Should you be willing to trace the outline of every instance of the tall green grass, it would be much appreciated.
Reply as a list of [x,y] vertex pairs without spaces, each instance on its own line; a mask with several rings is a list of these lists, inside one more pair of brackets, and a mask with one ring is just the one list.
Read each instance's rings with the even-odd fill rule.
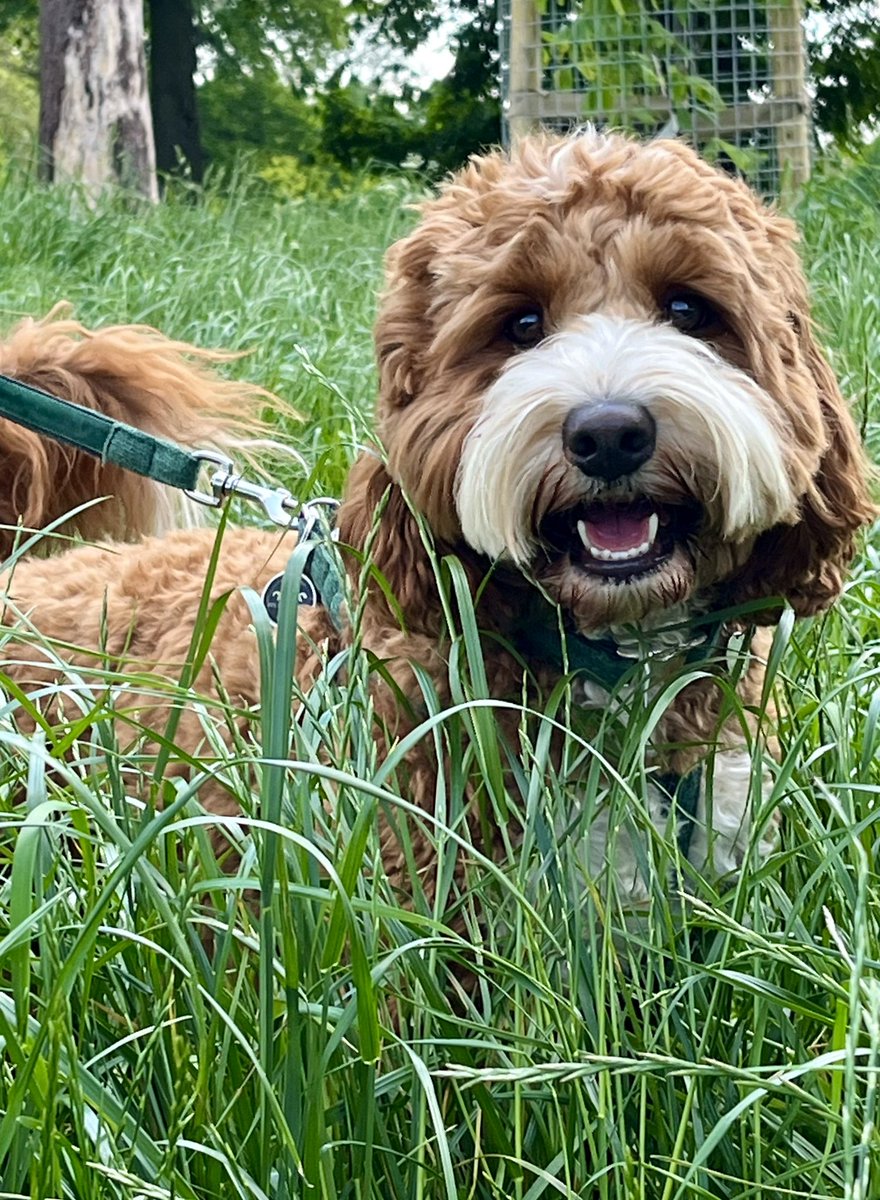
[[[771,802],[783,811],[781,843],[768,861],[749,861],[735,886],[719,892],[682,862],[673,838],[657,839],[640,804],[643,736],[655,714],[650,704],[625,728],[599,717],[588,737],[570,735],[561,762],[550,755],[550,729],[568,722],[572,697],[560,689],[539,712],[522,711],[520,746],[500,749],[470,609],[453,562],[436,564],[450,618],[452,706],[447,709],[424,681],[425,721],[413,736],[433,743],[446,762],[433,814],[411,814],[400,770],[406,744],[379,755],[372,736],[371,659],[356,651],[332,662],[307,696],[296,693],[289,632],[274,639],[255,604],[263,701],[262,745],[238,738],[233,756],[203,763],[240,799],[242,816],[225,824],[241,858],[230,876],[198,802],[199,781],[166,783],[162,810],[143,805],[152,764],[117,705],[112,672],[74,674],[63,680],[65,724],[22,738],[14,715],[31,704],[8,688],[0,712],[0,1193],[15,1196],[93,1198],[305,1197],[400,1200],[579,1197],[601,1200],[880,1196],[880,1146],[875,1128],[880,1047],[880,914],[875,863],[880,803],[880,545],[873,539],[839,609],[809,625],[780,627],[773,659],[782,751]],[[372,390],[369,337],[382,247],[411,223],[401,188],[353,196],[335,207],[271,206],[240,184],[228,196],[178,197],[154,211],[111,200],[94,212],[64,191],[43,191],[12,175],[0,190],[0,305],[7,320],[69,298],[84,322],[146,320],[181,338],[253,352],[229,367],[280,391],[307,419],[287,432],[315,468],[293,486],[337,493],[353,446],[366,429]],[[821,326],[876,450],[880,179],[870,173],[819,178],[800,208]],[[582,861],[591,820],[604,800],[622,829],[643,832],[651,899],[637,913]],[[417,820],[434,841],[441,866],[439,894],[404,905],[381,875],[376,826],[379,814],[402,829]],[[521,833],[501,863],[488,862],[470,842],[467,804]],[[233,704],[203,701],[207,738],[217,722],[236,726]],[[462,886],[450,869],[462,850],[469,866]]]

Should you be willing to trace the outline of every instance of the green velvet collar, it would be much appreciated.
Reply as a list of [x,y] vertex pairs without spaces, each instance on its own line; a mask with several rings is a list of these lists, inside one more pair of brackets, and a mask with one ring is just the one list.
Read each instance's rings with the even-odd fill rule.
[[[638,656],[620,652],[620,644],[612,636],[587,637],[570,628],[563,628],[562,634],[558,625],[524,620],[513,633],[512,644],[527,660],[541,662],[556,668],[561,672],[581,673],[607,690],[612,691],[639,661]],[[690,626],[699,641],[685,645],[681,652],[687,666],[698,666],[708,662],[718,651],[723,625],[717,615],[708,614],[695,619]]]

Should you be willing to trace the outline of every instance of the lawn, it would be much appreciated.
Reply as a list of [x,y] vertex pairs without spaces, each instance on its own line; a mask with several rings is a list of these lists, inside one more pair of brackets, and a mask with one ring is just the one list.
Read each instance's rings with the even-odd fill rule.
[[[265,748],[242,742],[224,770],[247,815],[229,834],[241,842],[241,867],[230,879],[217,864],[193,786],[167,792],[162,812],[138,801],[133,779],[150,765],[117,753],[113,690],[69,682],[67,727],[23,740],[14,730],[15,695],[0,703],[0,1195],[85,1199],[320,1197],[325,1200],[535,1200],[560,1196],[607,1200],[880,1197],[880,1138],[875,1128],[880,1057],[880,887],[875,866],[880,802],[880,534],[875,530],[840,607],[813,623],[781,622],[771,666],[782,715],[773,802],[783,811],[781,844],[768,862],[748,864],[736,886],[721,893],[688,875],[673,845],[650,843],[654,888],[644,912],[629,913],[608,880],[587,877],[580,852],[600,794],[636,828],[645,824],[637,796],[650,704],[623,730],[601,720],[588,744],[571,736],[561,764],[548,758],[548,722],[565,722],[570,696],[556,695],[542,722],[525,718],[519,759],[503,774],[466,611],[452,653],[457,712],[434,712],[420,735],[436,741],[448,759],[432,832],[445,862],[462,839],[465,779],[481,778],[485,810],[506,809],[523,837],[498,867],[470,852],[469,893],[403,908],[379,872],[375,812],[406,810],[394,778],[399,749],[380,760],[370,734],[370,664],[362,654],[335,666],[290,718],[290,639],[261,633]],[[227,368],[275,390],[304,416],[282,430],[309,463],[304,473],[285,460],[277,468],[297,495],[338,494],[355,446],[366,434],[373,386],[370,335],[383,248],[411,225],[413,184],[393,180],[330,205],[274,203],[240,180],[226,194],[176,195],[154,211],[117,199],[92,212],[69,192],[41,190],[13,172],[0,183],[0,325],[68,299],[85,324],[141,320],[198,344],[248,352]],[[825,172],[797,206],[820,330],[876,458],[880,456],[880,168]],[[608,784],[598,767],[604,752],[633,768]],[[462,963],[478,975],[473,994],[456,989]],[[258,911],[242,897],[256,887],[267,901]],[[587,774],[576,795],[567,778]]]

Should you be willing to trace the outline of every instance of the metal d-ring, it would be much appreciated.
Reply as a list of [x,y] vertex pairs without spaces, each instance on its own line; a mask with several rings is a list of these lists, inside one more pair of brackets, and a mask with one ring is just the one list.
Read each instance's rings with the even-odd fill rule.
[[194,452],[193,456],[199,464],[210,464],[221,467],[221,471],[215,473],[210,480],[212,492],[201,492],[197,488],[189,489],[183,489],[186,497],[200,504],[211,507],[217,507],[221,504],[223,497],[222,491],[217,492],[216,481],[223,475],[230,476],[233,469],[233,462],[225,456],[210,450],[200,450]]
[[[332,516],[339,507],[339,501],[331,497],[317,497],[317,498],[304,502],[300,511],[300,516],[303,523],[300,533],[300,542],[306,541],[311,535],[316,525],[320,523],[332,525],[332,521],[325,519]],[[335,540],[338,536],[338,531],[332,527],[330,537]],[[326,509],[326,513],[321,511]]]

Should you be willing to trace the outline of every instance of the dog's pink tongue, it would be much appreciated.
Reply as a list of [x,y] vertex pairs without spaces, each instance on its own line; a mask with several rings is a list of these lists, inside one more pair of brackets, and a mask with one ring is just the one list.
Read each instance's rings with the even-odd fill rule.
[[631,550],[651,541],[650,526],[650,515],[638,515],[622,510],[608,509],[607,511],[588,519],[584,523],[591,544],[598,548],[614,551],[622,551]]

